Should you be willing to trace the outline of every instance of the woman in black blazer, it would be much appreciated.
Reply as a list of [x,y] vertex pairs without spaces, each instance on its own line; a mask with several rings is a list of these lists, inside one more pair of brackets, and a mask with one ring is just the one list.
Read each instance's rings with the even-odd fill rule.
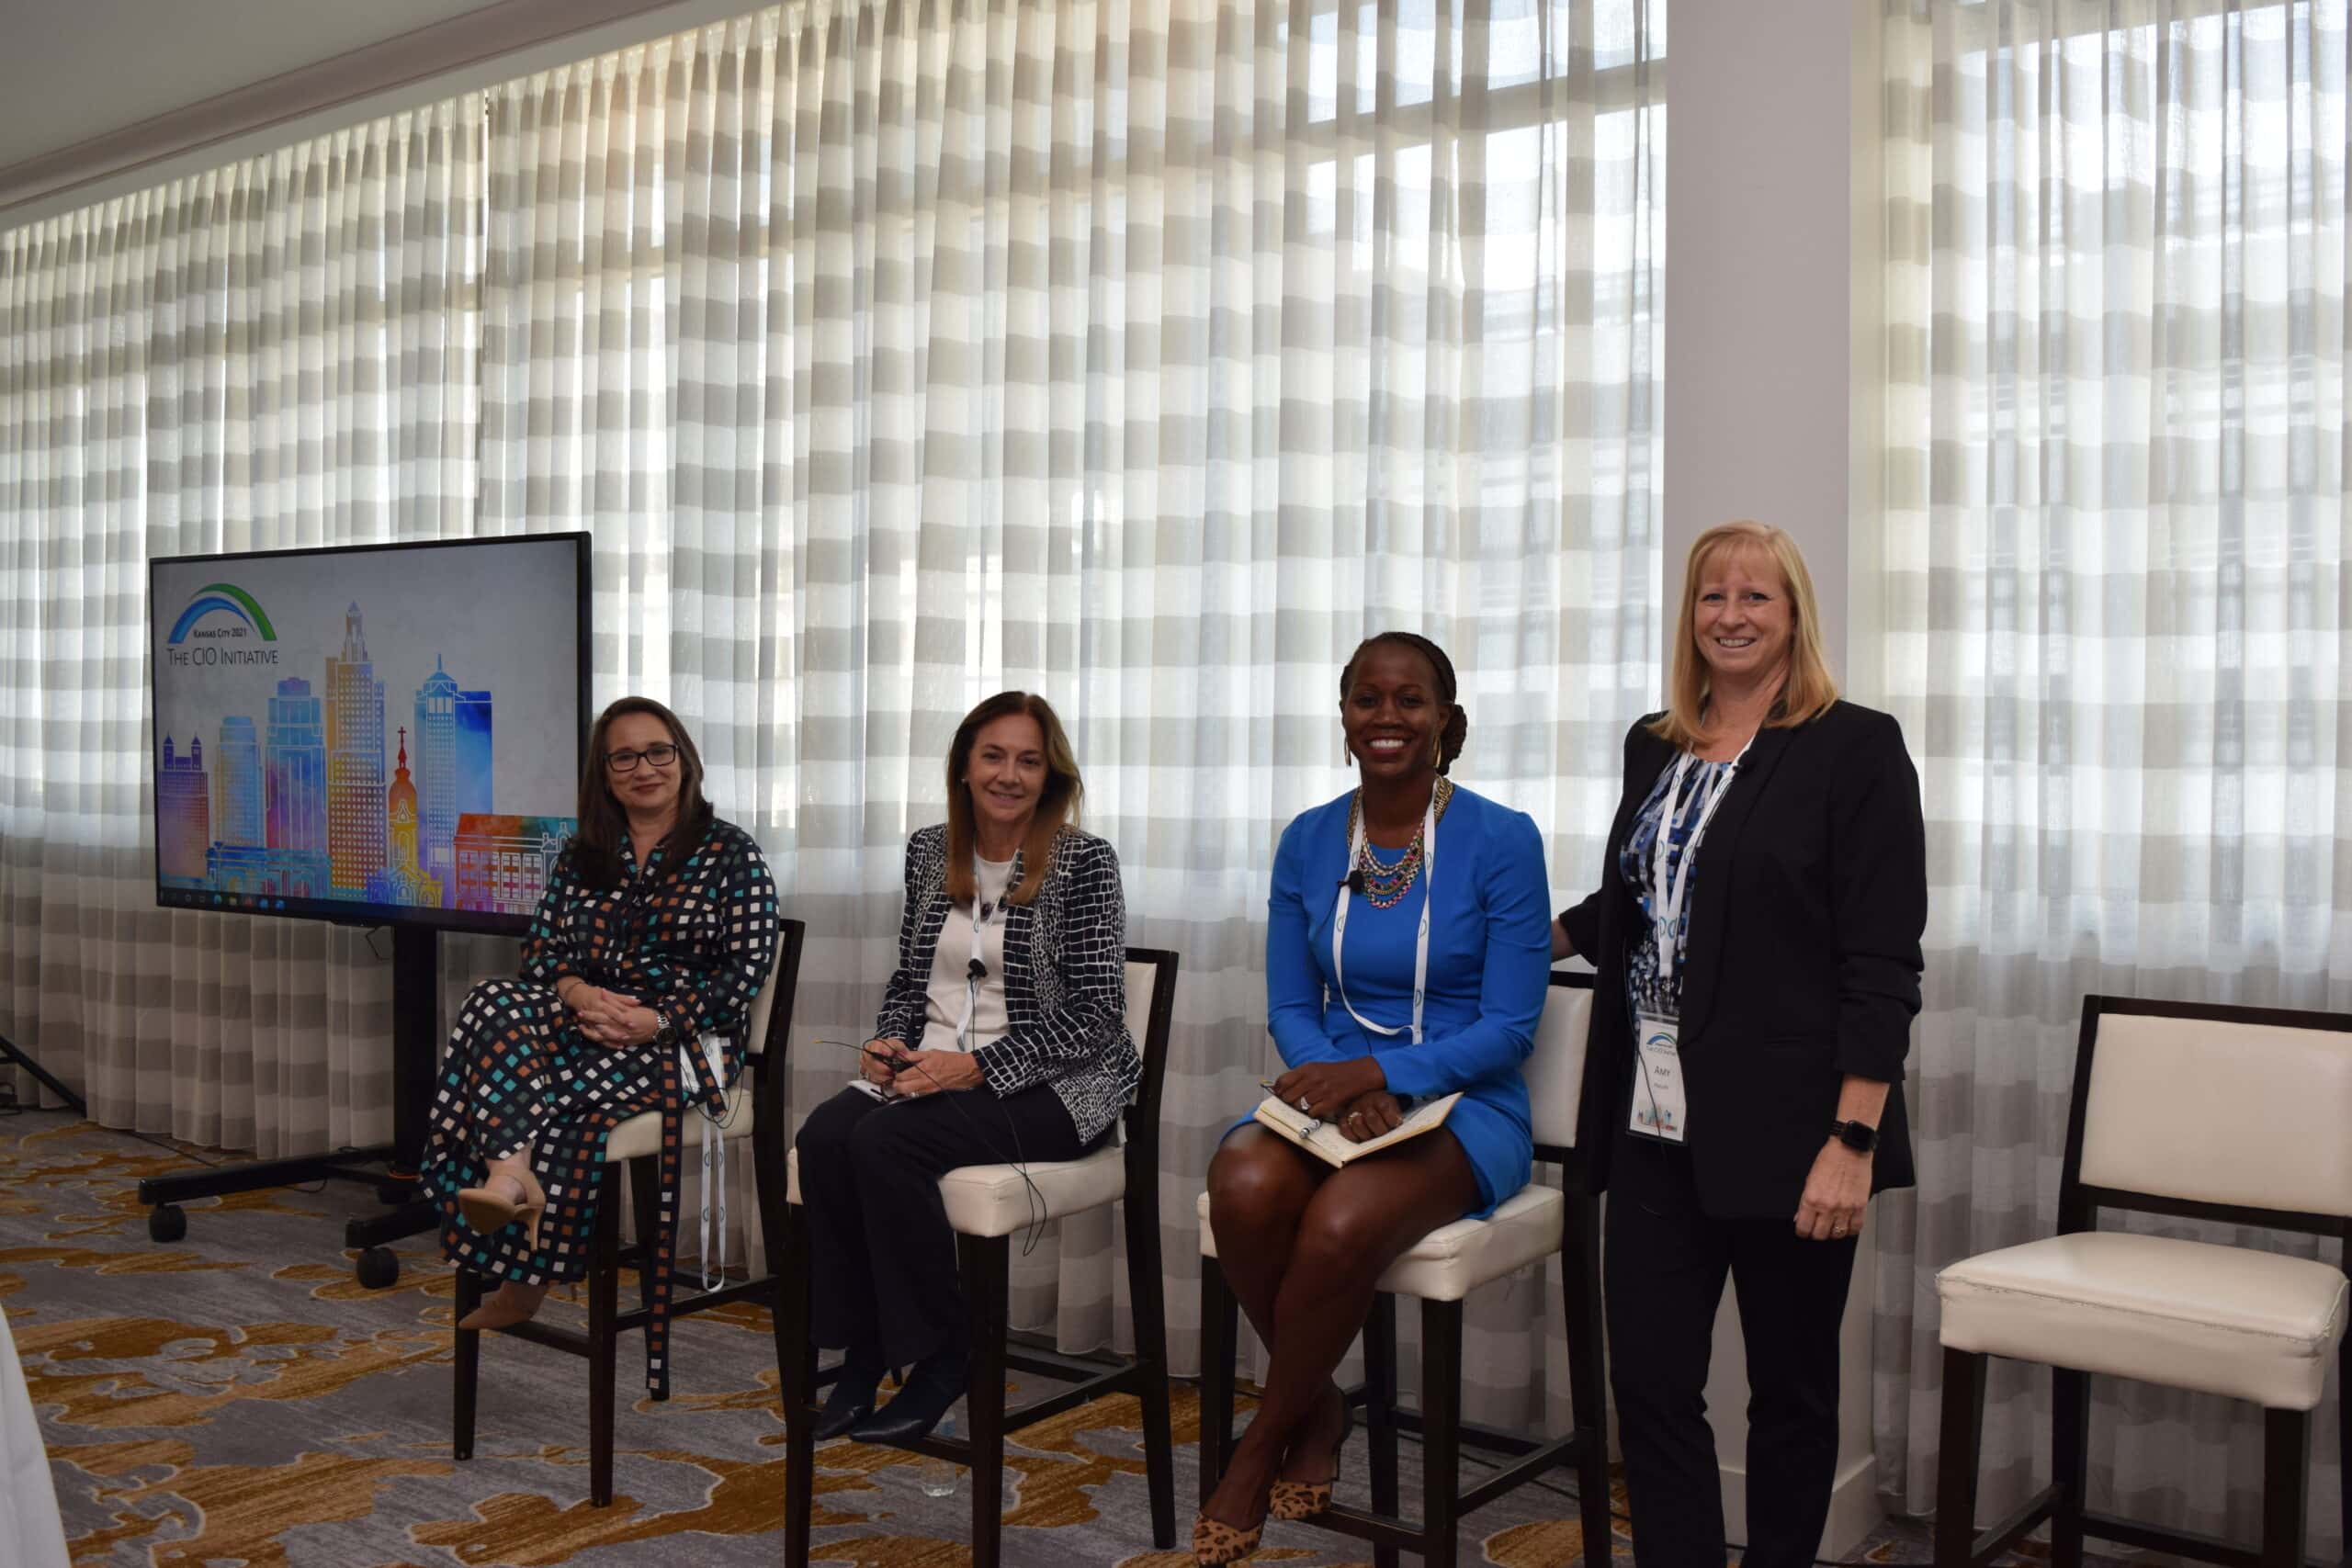
[[1755,523],[1731,523],[1704,533],[1690,551],[1673,663],[1671,705],[1628,732],[1623,795],[1608,839],[1600,889],[1557,918],[1553,953],[1587,956],[1598,971],[1579,1141],[1608,1190],[1605,1295],[1612,1390],[1618,1404],[1636,1562],[1643,1568],[1721,1568],[1727,1551],[1717,1463],[1703,1400],[1712,1328],[1727,1271],[1737,1293],[1751,1390],[1747,1568],[1802,1568],[1813,1560],[1830,1502],[1838,1444],[1838,1335],[1866,1201],[1873,1192],[1915,1179],[1901,1086],[1911,1020],[1918,1009],[1926,897],[1924,830],[1917,776],[1893,717],[1840,701],[1824,659],[1810,575],[1787,535]]

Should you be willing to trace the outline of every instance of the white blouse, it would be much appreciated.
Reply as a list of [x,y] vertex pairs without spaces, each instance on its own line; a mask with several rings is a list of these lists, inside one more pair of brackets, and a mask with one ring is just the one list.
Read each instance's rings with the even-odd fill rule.
[[967,1051],[1001,1040],[1009,1031],[1003,970],[1004,903],[1013,863],[976,858],[974,864],[978,893],[980,959],[988,973],[975,988],[969,976],[975,920],[973,906],[953,904],[939,933],[927,989],[924,1030],[918,1049]]

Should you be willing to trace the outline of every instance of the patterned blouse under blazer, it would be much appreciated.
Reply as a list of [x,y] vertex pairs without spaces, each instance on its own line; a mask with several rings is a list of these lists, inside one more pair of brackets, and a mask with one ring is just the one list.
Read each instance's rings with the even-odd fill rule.
[[[1008,1033],[973,1052],[988,1089],[1002,1098],[1041,1083],[1052,1083],[1082,1141],[1091,1143],[1111,1124],[1140,1084],[1141,1065],[1125,1021],[1125,943],[1123,886],[1115,851],[1106,840],[1067,828],[1034,900],[1006,910],[1003,941]],[[906,899],[899,942],[899,965],[889,981],[873,1036],[916,1043],[922,1035],[934,951],[951,904],[945,890],[946,829],[943,823],[917,830],[908,841],[905,867]],[[1010,876],[1015,887],[1026,873],[1018,854]]]

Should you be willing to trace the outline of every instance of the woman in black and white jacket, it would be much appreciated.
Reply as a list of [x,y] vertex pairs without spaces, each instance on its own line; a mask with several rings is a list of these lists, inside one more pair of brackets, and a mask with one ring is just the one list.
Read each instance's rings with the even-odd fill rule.
[[[860,1080],[815,1110],[797,1135],[799,1185],[811,1236],[814,1334],[820,1348],[846,1349],[848,1359],[820,1416],[818,1437],[898,1443],[927,1434],[966,1388],[968,1328],[954,1243],[936,1183],[943,1173],[966,1165],[1073,1160],[1102,1141],[1137,1087],[1141,1066],[1125,1021],[1125,913],[1119,866],[1112,845],[1072,826],[1083,789],[1066,736],[1044,698],[1012,691],[985,700],[960,723],[948,758],[949,820],[910,836],[898,963],[861,1061]],[[873,1408],[884,1368],[914,1366],[888,1408]]]

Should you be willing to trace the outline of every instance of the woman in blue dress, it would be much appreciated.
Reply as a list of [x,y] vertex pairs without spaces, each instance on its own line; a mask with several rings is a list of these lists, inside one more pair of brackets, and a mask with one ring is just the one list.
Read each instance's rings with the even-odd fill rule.
[[1203,1563],[1232,1562],[1257,1548],[1265,1517],[1303,1518],[1328,1506],[1351,1418],[1333,1374],[1368,1314],[1380,1274],[1430,1230],[1465,1215],[1484,1216],[1529,1180],[1532,1153],[1529,1098],[1520,1072],[1544,1003],[1551,958],[1544,850],[1532,820],[1445,779],[1467,731],[1451,661],[1431,641],[1408,633],[1384,633],[1364,642],[1341,673],[1340,710],[1348,754],[1360,771],[1360,788],[1294,819],[1282,837],[1272,874],[1267,960],[1270,1032],[1287,1067],[1273,1092],[1359,1143],[1395,1127],[1415,1101],[1462,1091],[1442,1127],[1337,1168],[1250,1121],[1229,1133],[1210,1167],[1211,1217],[1225,1273],[1270,1353],[1262,1401],[1194,1528],[1194,1557]]

